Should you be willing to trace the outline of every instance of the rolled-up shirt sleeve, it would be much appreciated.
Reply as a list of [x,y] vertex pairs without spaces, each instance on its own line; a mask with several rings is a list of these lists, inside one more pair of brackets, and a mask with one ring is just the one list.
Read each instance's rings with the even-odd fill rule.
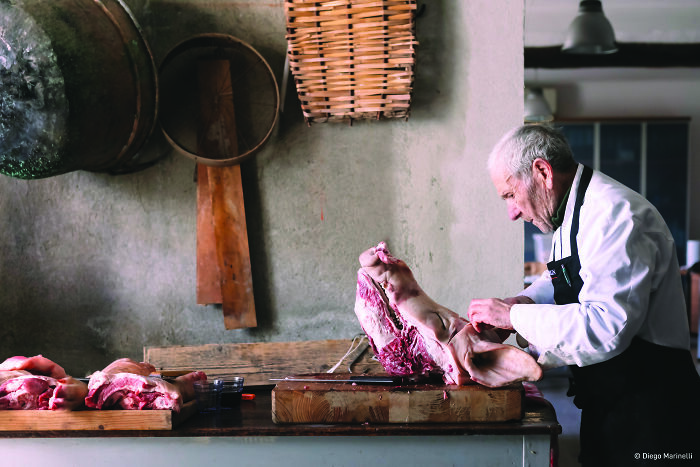
[[518,296],[525,296],[531,298],[535,303],[546,304],[554,304],[554,296],[553,298],[554,291],[548,270],[546,270],[530,285],[528,287],[518,294]]

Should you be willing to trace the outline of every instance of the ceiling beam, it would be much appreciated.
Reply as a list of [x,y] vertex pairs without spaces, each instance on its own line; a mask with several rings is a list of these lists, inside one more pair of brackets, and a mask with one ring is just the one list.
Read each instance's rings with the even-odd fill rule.
[[644,68],[695,67],[700,67],[700,43],[618,43],[618,51],[612,54],[604,55],[582,55],[566,54],[561,52],[561,46],[537,47],[524,47],[524,62],[525,68],[547,68],[552,69],[575,68],[637,67]]

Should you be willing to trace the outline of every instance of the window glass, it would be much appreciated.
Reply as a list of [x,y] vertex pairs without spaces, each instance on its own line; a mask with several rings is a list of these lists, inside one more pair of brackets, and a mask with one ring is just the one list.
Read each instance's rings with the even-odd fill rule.
[[688,127],[686,123],[648,123],[647,128],[647,185],[646,189],[647,199],[654,204],[664,218],[675,240],[680,264],[685,264],[686,256],[687,226],[687,198],[686,194],[688,149]]
[[594,169],[594,128],[593,124],[561,124],[559,127],[566,137],[571,147],[573,154],[575,160]]
[[641,170],[641,123],[602,123],[600,127],[600,171],[639,193],[641,186],[640,182]]

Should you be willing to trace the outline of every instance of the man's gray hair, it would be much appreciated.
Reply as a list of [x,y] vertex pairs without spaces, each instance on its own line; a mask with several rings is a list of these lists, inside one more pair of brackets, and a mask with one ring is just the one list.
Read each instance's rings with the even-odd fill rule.
[[571,149],[563,133],[552,126],[541,124],[527,124],[515,128],[506,133],[494,147],[488,158],[488,166],[489,172],[499,167],[504,167],[509,174],[521,180],[525,180],[531,176],[534,159],[541,158],[549,162],[555,172],[565,172],[574,169],[576,165]]

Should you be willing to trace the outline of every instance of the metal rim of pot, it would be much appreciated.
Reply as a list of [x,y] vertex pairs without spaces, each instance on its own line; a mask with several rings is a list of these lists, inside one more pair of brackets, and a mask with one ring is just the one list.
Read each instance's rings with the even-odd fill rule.
[[[158,71],[151,48],[136,17],[126,3],[122,0],[115,0],[130,20],[136,34],[139,48],[146,52],[147,65],[145,69],[149,72],[148,77],[153,87],[147,88],[150,93],[137,89],[139,101],[134,129],[130,137],[128,144],[116,159],[115,163],[107,168],[102,170],[115,175],[123,173],[132,173],[149,167],[158,161],[157,160],[144,162],[139,160],[141,156],[140,151],[152,135],[158,120],[158,109],[159,105],[158,98],[159,92]],[[104,2],[96,1],[97,5],[103,9],[110,18],[114,18],[114,12],[109,9]],[[135,76],[139,77],[139,69],[132,58],[132,71]],[[144,115],[147,122],[144,128],[140,128],[138,122]],[[128,147],[130,151],[126,152]]]
[[[171,135],[163,121],[163,112],[160,113],[159,126],[165,139],[175,150],[198,163],[209,166],[220,167],[235,165],[245,161],[262,147],[268,140],[278,120],[280,101],[280,94],[276,79],[272,70],[268,63],[260,53],[247,43],[231,35],[218,33],[207,33],[198,35],[182,41],[173,47],[165,56],[159,68],[160,74],[183,52],[196,47],[229,47],[238,48],[249,53],[261,62],[272,85],[274,101],[271,121],[265,134],[255,146],[242,153],[230,158],[209,157],[205,154],[199,154],[187,148],[173,136]],[[160,80],[162,88],[163,79]],[[161,103],[164,101],[161,95]]]
[[[2,105],[4,123],[10,123],[21,128],[29,138],[0,134],[0,138],[15,145],[0,145],[1,156],[0,173],[22,179],[44,178],[79,170],[96,172],[119,173],[140,168],[139,152],[155,129],[158,111],[158,70],[149,45],[135,16],[123,0],[106,0],[58,2],[50,8],[39,0],[0,3],[3,17],[0,26],[3,33],[0,61],[15,49],[21,52],[25,66],[16,64],[14,58],[9,59],[10,65],[21,67],[16,69],[3,67],[2,86],[3,104],[16,97],[23,101],[21,105]],[[28,108],[33,115],[25,115]]]

